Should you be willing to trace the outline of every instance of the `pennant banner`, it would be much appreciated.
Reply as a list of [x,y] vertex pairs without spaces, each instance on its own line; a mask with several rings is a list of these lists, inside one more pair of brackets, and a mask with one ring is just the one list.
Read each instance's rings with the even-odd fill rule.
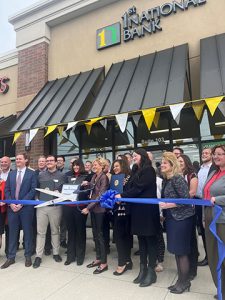
[[100,121],[100,123],[105,129],[106,131],[107,125],[107,119],[104,119]]
[[222,100],[223,100],[224,96],[220,96],[220,97],[209,98],[205,99],[205,102],[208,107],[209,110],[212,116],[213,116],[218,106]]
[[195,115],[199,122],[202,116],[203,111],[205,104],[205,102],[201,101],[203,102],[197,103],[192,103],[192,107],[194,111]]
[[13,144],[16,143],[16,142],[23,132],[16,132],[14,135]]
[[185,105],[185,103],[178,103],[180,104],[171,105],[169,106],[174,120],[178,123],[179,123],[180,119],[180,114],[182,109]]
[[133,115],[132,117],[136,127],[138,127],[139,122],[141,115]]
[[75,122],[69,122],[67,126],[66,131],[70,129],[75,126],[77,126],[75,125],[79,122],[77,121],[73,121]]
[[142,113],[146,123],[148,129],[150,130],[151,127],[156,113],[156,108],[152,108],[150,109],[142,110]]
[[120,127],[121,132],[124,132],[126,128],[128,117],[128,113],[125,113],[116,115],[115,116],[118,126]]
[[29,145],[37,133],[39,129],[40,128],[35,128],[37,129],[31,129],[29,132],[29,138],[28,143]]
[[98,121],[103,119],[103,117],[100,117],[92,119],[90,121],[85,123],[86,128],[88,133],[88,135],[90,135],[91,129],[93,124],[97,122]]
[[160,112],[156,112],[155,115],[154,120],[153,121],[156,128],[158,127],[158,125],[160,117]]
[[47,131],[44,137],[45,137],[54,131],[57,127],[57,125],[52,125],[47,127]]
[[225,118],[225,102],[221,102],[218,106],[219,109]]
[[58,129],[58,132],[60,136],[60,140],[62,140],[63,136],[62,135],[64,130],[64,126],[60,126],[56,129]]

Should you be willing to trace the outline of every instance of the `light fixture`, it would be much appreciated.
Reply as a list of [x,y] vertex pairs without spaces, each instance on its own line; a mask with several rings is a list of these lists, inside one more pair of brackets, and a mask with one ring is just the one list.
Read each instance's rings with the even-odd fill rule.
[[214,124],[216,125],[214,126],[225,126],[225,122],[218,122]]
[[[150,131],[151,134],[155,134],[160,133],[169,132],[169,129],[162,129],[164,130],[160,130]],[[172,131],[179,131],[182,129],[178,127],[176,128],[172,128]]]

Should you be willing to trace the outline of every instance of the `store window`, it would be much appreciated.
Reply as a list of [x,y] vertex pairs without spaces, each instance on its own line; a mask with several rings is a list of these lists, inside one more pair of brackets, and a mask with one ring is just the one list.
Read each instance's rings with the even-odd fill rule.
[[15,144],[13,144],[13,136],[9,137],[1,138],[0,141],[0,157],[7,156],[13,159],[14,159],[15,155]]

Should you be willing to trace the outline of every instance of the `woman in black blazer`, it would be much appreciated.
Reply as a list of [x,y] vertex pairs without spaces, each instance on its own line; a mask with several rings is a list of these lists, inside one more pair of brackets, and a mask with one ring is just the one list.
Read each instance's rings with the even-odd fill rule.
[[157,281],[156,280],[156,274],[154,269],[156,265],[157,255],[157,234],[160,228],[159,205],[145,204],[138,203],[138,198],[157,198],[156,193],[156,174],[147,153],[144,149],[138,149],[134,151],[133,156],[134,166],[133,166],[130,179],[124,189],[124,191],[121,195],[117,195],[117,198],[137,198],[137,203],[130,205],[131,221],[131,234],[138,236],[139,247],[140,251],[140,270],[139,275],[132,281],[142,287],[148,286]]
[[[81,211],[84,207],[71,205],[63,205],[63,213],[65,217],[68,234],[67,258],[64,264],[68,265],[77,260],[77,265],[82,265],[85,257],[86,245],[86,224],[87,216],[82,214]],[[66,174],[68,183],[71,184],[79,185],[85,180],[89,181],[92,178],[85,171],[83,161],[79,159],[72,162],[72,170]],[[88,193],[84,191],[78,194],[78,200],[83,200],[88,199]]]

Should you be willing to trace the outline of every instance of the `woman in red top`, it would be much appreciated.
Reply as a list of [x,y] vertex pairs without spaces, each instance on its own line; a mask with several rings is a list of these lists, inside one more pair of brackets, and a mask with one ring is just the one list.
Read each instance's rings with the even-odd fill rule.
[[[222,241],[225,242],[225,145],[216,145],[212,150],[212,154],[215,165],[217,169],[211,173],[205,185],[204,190],[204,198],[211,201],[214,204],[216,204],[222,207],[222,212],[220,216],[217,221],[217,233]],[[214,207],[205,207],[205,230],[206,244],[208,256],[208,261],[213,280],[217,287],[217,274],[216,269],[218,262],[218,249],[217,240],[211,232],[209,226],[211,223],[214,216]],[[225,260],[223,262],[221,273],[221,281],[223,300],[225,299]]]

